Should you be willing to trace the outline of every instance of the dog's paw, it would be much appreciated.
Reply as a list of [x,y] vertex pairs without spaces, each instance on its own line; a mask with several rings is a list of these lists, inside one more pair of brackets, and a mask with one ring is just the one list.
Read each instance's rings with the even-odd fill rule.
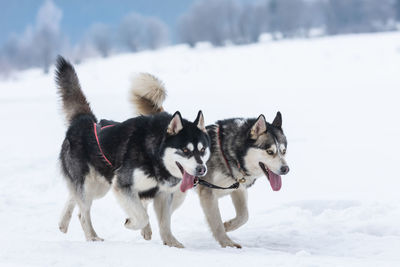
[[232,220],[229,221],[225,222],[224,221],[224,226],[225,232],[233,231],[234,229],[234,227],[232,225]]
[[163,243],[163,244],[171,247],[182,248],[184,248],[183,244],[182,244],[174,238],[171,239],[162,241],[164,242]]
[[124,226],[129,229],[136,230],[142,229],[143,228],[148,224],[148,219],[147,221],[143,221],[139,220],[138,221],[130,219],[132,218],[127,218],[125,221]]
[[68,229],[68,225],[66,225],[60,224],[59,226],[59,230],[63,233],[67,233]]
[[100,242],[104,241],[104,239],[97,236],[93,237],[88,238],[88,241],[95,242],[101,241]]
[[152,230],[150,224],[148,224],[141,230],[141,234],[145,240],[151,240],[152,234]]
[[240,244],[236,243],[229,239],[229,240],[220,241],[219,244],[220,242],[221,247],[225,248],[228,247],[233,247],[241,249],[243,247]]

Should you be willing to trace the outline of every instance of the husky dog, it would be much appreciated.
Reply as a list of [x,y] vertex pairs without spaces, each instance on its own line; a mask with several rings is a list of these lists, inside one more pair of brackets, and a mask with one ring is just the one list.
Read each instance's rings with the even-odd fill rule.
[[[247,189],[255,183],[256,179],[264,174],[268,179],[273,190],[279,191],[282,185],[281,176],[289,172],[289,168],[285,160],[287,141],[282,128],[282,117],[279,111],[271,124],[267,122],[263,114],[256,119],[246,119],[238,118],[221,120],[212,125],[205,127],[211,139],[211,157],[207,163],[208,173],[203,179],[212,184],[223,187],[227,187],[238,181],[242,182],[238,189],[218,190],[203,186],[199,186],[197,191],[200,198],[200,202],[213,235],[222,247],[234,247],[241,248],[241,245],[233,241],[228,237],[227,232],[235,230],[247,222],[248,218]],[[230,195],[236,211],[236,217],[223,223],[218,204],[218,199],[226,195]],[[144,115],[150,113],[132,101],[137,111]],[[144,89],[133,87],[132,92],[133,96]],[[161,106],[152,108],[153,115],[158,109],[162,110]]]
[[[171,213],[182,203],[186,190],[192,188],[198,176],[203,176],[207,173],[206,162],[210,155],[210,140],[204,125],[204,120],[201,110],[193,123],[181,118],[179,111],[173,115],[157,110],[158,114],[147,116],[139,116],[120,123],[102,120],[99,125],[82,91],[74,67],[60,56],[57,61],[56,80],[69,127],[61,149],[60,158],[63,174],[67,182],[70,195],[61,217],[59,229],[66,234],[74,207],[77,203],[80,210],[79,217],[86,239],[90,241],[100,241],[92,225],[90,213],[91,204],[94,199],[103,197],[112,186],[117,199],[128,216],[125,223],[126,228],[137,230],[141,228],[144,239],[150,239],[152,235],[146,208],[146,200],[153,199],[160,226],[160,234],[165,245],[179,247],[183,247],[170,232]],[[153,77],[148,76],[147,85],[153,89],[150,95],[143,95],[135,102],[144,109],[150,110],[150,108],[165,98],[165,93],[161,83]]]

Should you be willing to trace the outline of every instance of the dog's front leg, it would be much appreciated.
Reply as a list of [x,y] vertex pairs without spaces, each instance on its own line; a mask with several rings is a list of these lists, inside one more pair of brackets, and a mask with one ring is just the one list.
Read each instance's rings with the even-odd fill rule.
[[247,189],[243,188],[241,188],[232,192],[230,195],[236,211],[236,217],[224,223],[224,227],[226,232],[232,231],[235,230],[244,224],[248,221],[248,216],[247,195]]
[[154,200],[154,207],[157,217],[159,225],[160,230],[160,234],[164,244],[165,245],[173,247],[184,248],[184,247],[173,235],[171,231],[171,219],[173,196],[171,193],[159,192],[156,196]]
[[[152,235],[152,231],[151,227],[150,222],[143,228],[142,227],[141,234],[145,240],[151,240]],[[144,200],[142,200],[142,203],[145,209],[147,214],[147,210],[149,202],[150,201]]]
[[121,206],[125,211],[129,217],[125,222],[125,227],[134,230],[138,230],[144,228],[149,222],[149,218],[147,212],[140,199],[138,193],[129,188],[123,188],[118,185],[114,186],[114,191],[115,195]]
[[222,247],[228,247],[226,246],[232,247],[241,248],[241,245],[234,242],[229,238],[225,231],[220,212],[218,204],[218,199],[212,191],[213,190],[203,187],[199,187],[199,194],[201,205],[205,214],[207,221],[215,239],[219,242]]

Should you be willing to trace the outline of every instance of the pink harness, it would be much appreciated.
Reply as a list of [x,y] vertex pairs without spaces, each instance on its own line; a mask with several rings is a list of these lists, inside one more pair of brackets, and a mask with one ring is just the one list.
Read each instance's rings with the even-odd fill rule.
[[[98,146],[98,147],[100,151],[102,156],[109,166],[113,167],[112,163],[109,161],[102,150],[99,140],[97,130],[97,125],[98,124],[94,123],[93,122],[94,132]],[[102,130],[106,128],[112,127],[115,125],[106,125],[108,126],[101,127],[100,130]]]

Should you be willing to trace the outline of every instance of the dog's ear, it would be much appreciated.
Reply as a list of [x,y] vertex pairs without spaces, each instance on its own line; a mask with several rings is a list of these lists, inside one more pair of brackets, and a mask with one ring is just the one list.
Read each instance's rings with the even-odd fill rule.
[[280,112],[278,111],[275,118],[274,119],[272,123],[272,125],[276,127],[281,129],[282,125],[282,116]]
[[198,114],[194,122],[198,128],[202,131],[206,133],[207,132],[205,127],[204,118],[202,111],[200,110],[198,113]]
[[264,115],[261,114],[256,121],[252,127],[250,131],[250,138],[253,139],[257,139],[262,133],[266,132],[267,128],[266,120],[265,119]]
[[170,135],[175,135],[179,133],[183,128],[181,115],[179,111],[176,111],[172,117],[172,119],[171,119],[167,129],[167,133]]

